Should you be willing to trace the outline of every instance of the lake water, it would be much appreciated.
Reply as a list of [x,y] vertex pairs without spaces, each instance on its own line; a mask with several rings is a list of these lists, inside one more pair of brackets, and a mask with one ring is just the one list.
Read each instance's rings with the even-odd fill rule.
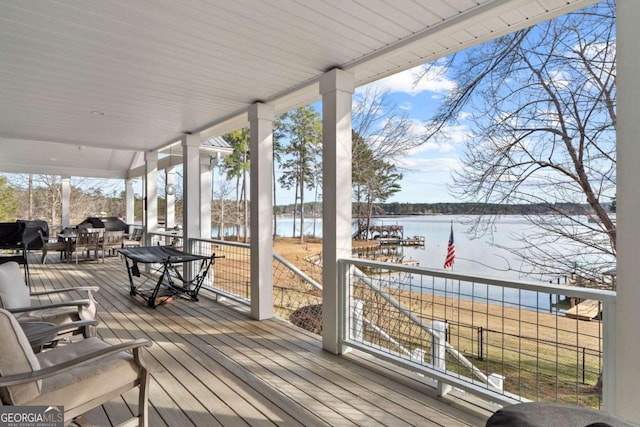
[[[505,279],[514,279],[523,278],[520,272],[523,266],[520,260],[508,251],[494,245],[510,247],[517,246],[518,242],[510,238],[515,233],[526,234],[532,227],[522,216],[510,216],[499,218],[493,235],[475,238],[467,233],[471,217],[446,215],[429,215],[427,216],[401,216],[375,219],[376,225],[403,225],[405,237],[425,236],[425,247],[399,247],[400,255],[418,261],[420,266],[441,269],[444,263],[450,230],[453,225],[456,255],[453,271],[464,274],[499,277]],[[277,234],[284,237],[292,237],[292,217],[278,217]],[[313,218],[305,219],[305,235],[311,235],[313,228]],[[316,235],[321,238],[322,230],[322,218],[317,218],[316,223]]]
[[[389,248],[397,256],[418,261],[419,265],[427,268],[442,269],[447,251],[447,246],[451,227],[453,227],[456,253],[455,263],[452,271],[457,273],[511,280],[539,281],[544,283],[555,282],[559,278],[530,275],[524,276],[521,272],[527,268],[518,257],[507,250],[497,246],[518,247],[520,242],[513,240],[513,234],[526,234],[535,232],[532,226],[523,216],[505,216],[497,220],[493,234],[475,238],[467,232],[473,217],[444,215],[430,215],[428,216],[401,216],[375,219],[376,225],[403,225],[405,237],[425,236],[425,247],[406,246]],[[473,295],[480,298],[495,298],[496,301],[504,299],[509,306],[523,304],[537,310],[550,311],[550,303],[548,295],[484,285],[458,284],[455,290],[443,280],[435,280],[436,295],[451,292],[468,296]],[[284,237],[292,237],[293,219],[289,217],[278,217],[277,234]],[[311,235],[313,228],[313,218],[305,219],[305,235]],[[322,219],[317,217],[315,226],[316,236],[321,237],[322,231]]]

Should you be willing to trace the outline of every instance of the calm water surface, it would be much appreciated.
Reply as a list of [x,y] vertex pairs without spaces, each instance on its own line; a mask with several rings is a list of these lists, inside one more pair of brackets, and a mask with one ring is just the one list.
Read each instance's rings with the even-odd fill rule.
[[[558,277],[544,277],[532,275],[525,276],[520,272],[527,268],[520,259],[505,249],[494,246],[518,247],[520,243],[512,238],[514,234],[528,234],[536,231],[522,216],[506,216],[498,219],[493,235],[475,238],[467,232],[473,217],[444,215],[431,215],[429,216],[401,216],[376,219],[376,225],[403,225],[405,237],[424,236],[426,241],[424,248],[420,247],[396,247],[395,254],[404,258],[417,260],[422,267],[438,269],[442,269],[447,250],[447,246],[450,230],[453,225],[456,254],[455,264],[453,269],[456,273],[498,278],[505,280],[523,280],[547,283],[551,280],[555,281]],[[441,281],[435,283],[435,293],[440,294],[452,292],[500,301],[504,300],[514,305],[521,303],[540,310],[549,310],[550,304],[548,295],[520,291],[491,286],[463,284],[461,288],[452,289],[452,285]],[[293,219],[289,217],[278,217],[277,235],[289,238],[293,235]],[[311,235],[313,230],[313,218],[305,219],[305,234]],[[322,219],[316,219],[315,230],[318,237],[322,235]]]
[[[376,219],[376,225],[403,225],[405,237],[424,236],[426,240],[425,247],[403,247],[397,248],[405,258],[419,260],[419,266],[442,269],[447,249],[447,245],[451,226],[453,226],[456,254],[454,271],[463,274],[472,274],[514,279],[523,277],[517,272],[522,270],[521,261],[508,251],[493,245],[517,247],[518,242],[511,238],[512,233],[524,233],[531,232],[531,225],[523,218],[519,216],[504,217],[497,222],[494,235],[474,238],[467,232],[472,217],[444,215],[432,215],[430,216],[402,216]],[[284,237],[292,237],[292,217],[278,217],[277,234]],[[312,235],[313,219],[306,219],[305,224],[305,234]],[[322,219],[316,219],[316,235],[320,237],[322,233]]]

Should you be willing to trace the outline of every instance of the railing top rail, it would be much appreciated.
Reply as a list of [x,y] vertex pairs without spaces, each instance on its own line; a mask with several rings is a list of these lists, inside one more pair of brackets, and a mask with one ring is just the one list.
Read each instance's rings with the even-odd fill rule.
[[155,235],[171,237],[182,237],[181,231],[180,233],[175,232],[163,231],[157,230],[155,231],[151,231],[147,233],[150,235]]
[[251,244],[247,243],[237,242],[224,240],[220,240],[201,238],[191,238],[188,240],[195,242],[207,242],[217,244],[237,247],[241,247],[249,249]]
[[616,296],[616,292],[607,290],[583,288],[582,287],[541,283],[532,281],[518,280],[519,281],[507,280],[487,276],[460,274],[437,269],[432,269],[424,267],[403,265],[399,264],[354,258],[339,259],[339,263],[363,266],[374,268],[384,268],[394,271],[425,275],[446,279],[486,284],[516,289],[553,294],[572,296],[589,299],[595,299],[605,302],[615,302]]
[[[246,243],[229,241],[223,240],[219,240],[203,238],[190,238],[188,242],[205,242],[217,244],[221,244],[229,246],[248,248],[250,248],[250,244]],[[156,231],[152,231],[154,232],[149,232],[149,235],[155,235],[169,237],[176,237],[183,238],[182,234],[177,234],[174,232]]]

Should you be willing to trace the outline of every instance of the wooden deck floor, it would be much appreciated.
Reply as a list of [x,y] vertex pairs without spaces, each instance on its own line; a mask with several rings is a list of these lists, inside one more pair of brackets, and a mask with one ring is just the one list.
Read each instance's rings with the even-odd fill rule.
[[[203,295],[199,303],[181,300],[153,309],[148,308],[141,299],[130,297],[124,262],[117,258],[107,258],[105,263],[83,262],[77,265],[56,262],[51,255],[46,265],[39,265],[39,255],[30,268],[34,288],[55,288],[82,285],[96,285],[101,288],[96,297],[99,303],[99,335],[109,343],[145,337],[154,342],[147,355],[153,378],[150,391],[150,426],[204,426],[329,425],[338,426],[361,425],[482,426],[488,413],[455,398],[436,398],[434,390],[415,380],[412,375],[390,366],[383,375],[384,364],[370,362],[356,354],[340,357],[322,351],[319,337],[277,319],[258,322],[250,319],[246,308],[233,303],[217,302]],[[96,426],[118,424],[136,410],[135,399],[136,393],[132,393],[88,413],[87,418]]]

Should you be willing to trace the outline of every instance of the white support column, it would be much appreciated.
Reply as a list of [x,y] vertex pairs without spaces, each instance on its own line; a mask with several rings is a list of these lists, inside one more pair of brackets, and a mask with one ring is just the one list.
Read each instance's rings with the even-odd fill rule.
[[158,226],[157,203],[157,174],[158,152],[145,152],[145,168],[144,191],[144,217],[145,231],[144,235],[146,246],[151,244],[149,233],[152,232],[157,231]]
[[[640,407],[637,402],[640,368],[638,362],[640,351],[640,329],[637,325],[637,308],[640,303],[640,287],[637,282],[640,275],[640,264],[637,257],[640,252],[640,221],[637,216],[640,211],[640,195],[638,191],[639,172],[637,163],[640,158],[640,145],[637,140],[640,133],[640,79],[637,74],[640,69],[640,28],[637,24],[640,20],[640,2],[627,0],[618,0],[617,5],[617,191],[617,290],[614,354],[608,359],[605,354],[604,397],[605,409],[631,421],[640,423]],[[605,375],[613,367],[615,375]]]
[[211,225],[212,217],[211,219],[212,185],[212,177],[210,166],[210,158],[207,154],[200,156],[200,233],[200,237],[204,239],[211,239]]
[[323,348],[335,354],[343,353],[339,340],[339,322],[341,299],[338,290],[338,259],[351,256],[352,181],[351,177],[352,165],[352,126],[351,119],[352,97],[355,87],[353,74],[335,69],[324,74],[320,79],[320,93],[323,98],[323,259]]
[[134,183],[134,179],[125,179],[125,222],[130,225],[135,222],[135,202]]
[[193,238],[200,238],[200,158],[199,151],[200,139],[199,135],[189,135],[182,136],[183,168],[183,240],[184,250],[190,251],[188,244],[188,239]]
[[169,230],[174,228],[176,224],[175,217],[175,193],[169,194],[168,190],[170,185],[175,189],[175,176],[176,174],[174,166],[170,166],[166,168],[165,175],[165,195],[166,199],[165,208],[165,228]]
[[61,223],[63,229],[71,225],[70,218],[70,195],[71,191],[70,182],[70,176],[63,176],[61,179],[61,211],[62,209],[61,215],[62,225]]
[[250,124],[250,150],[251,154],[250,171],[250,221],[251,243],[251,317],[258,320],[267,319],[273,317],[273,231],[272,216],[273,206],[272,183],[273,161],[273,131],[274,109],[271,105],[256,103],[249,108],[248,116]]

